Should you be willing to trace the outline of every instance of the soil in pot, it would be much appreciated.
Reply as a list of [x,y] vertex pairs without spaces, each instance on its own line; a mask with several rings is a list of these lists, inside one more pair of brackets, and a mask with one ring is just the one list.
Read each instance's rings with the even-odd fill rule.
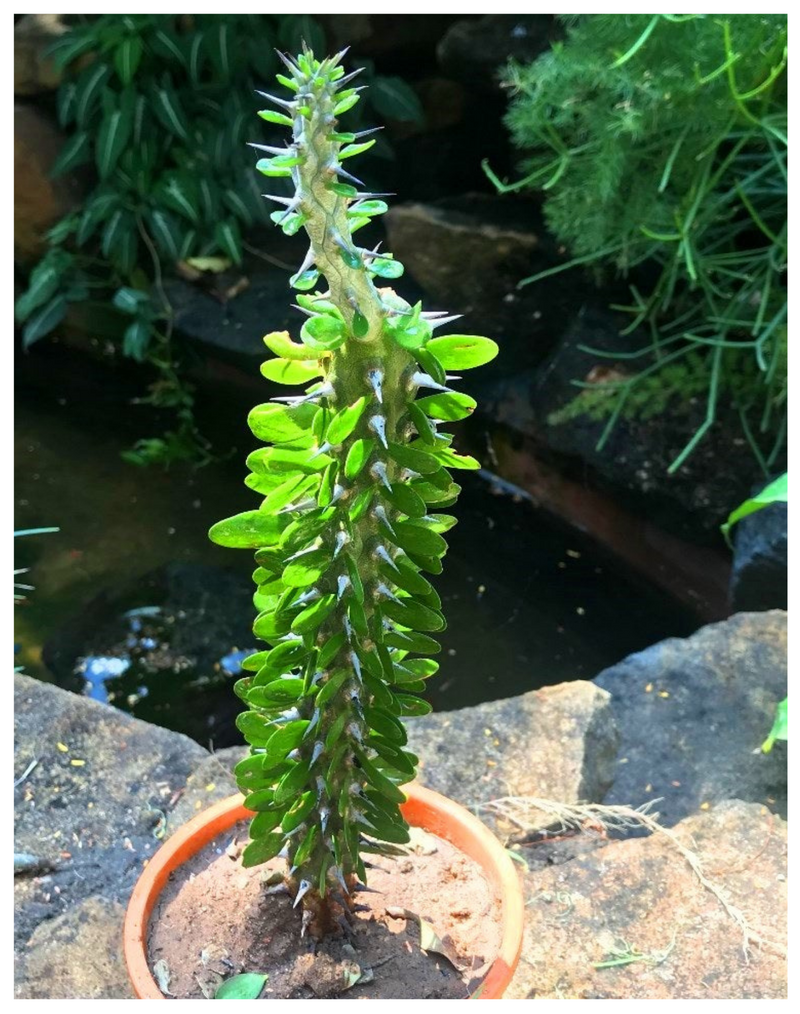
[[[177,998],[211,998],[221,981],[243,971],[269,974],[262,998],[331,998],[343,995],[355,999],[424,998],[464,999],[477,989],[499,951],[501,939],[501,902],[479,865],[443,839],[414,827],[407,857],[372,857],[368,892],[359,892],[352,934],[318,943],[301,938],[301,912],[279,885],[269,884],[285,866],[277,859],[256,868],[244,869],[238,857],[248,838],[246,821],[213,841],[171,875],[155,907],[149,931],[149,962],[160,988]],[[425,934],[426,951],[421,948],[421,929]]]

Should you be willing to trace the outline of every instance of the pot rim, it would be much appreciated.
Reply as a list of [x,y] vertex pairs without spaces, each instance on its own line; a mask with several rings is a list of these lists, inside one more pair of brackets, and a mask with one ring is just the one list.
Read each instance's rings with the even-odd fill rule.
[[[479,819],[458,803],[415,782],[401,787],[408,799],[400,808],[409,824],[423,828],[449,841],[479,864],[498,892],[501,903],[502,932],[500,949],[480,987],[470,999],[500,999],[511,980],[519,960],[522,942],[524,903],[518,874],[511,859],[495,836]],[[123,929],[123,948],[126,965],[137,999],[165,999],[151,973],[147,955],[147,937],[150,915],[170,875],[218,835],[240,821],[250,819],[254,814],[243,806],[243,795],[236,794],[213,804],[177,830],[148,861],[135,886],[126,911]]]

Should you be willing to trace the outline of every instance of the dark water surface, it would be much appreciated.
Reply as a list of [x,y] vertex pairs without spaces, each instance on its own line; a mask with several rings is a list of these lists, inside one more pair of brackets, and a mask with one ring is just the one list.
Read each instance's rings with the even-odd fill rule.
[[[195,472],[185,467],[141,470],[122,461],[120,451],[131,444],[128,426],[118,425],[48,388],[46,392],[23,386],[17,402],[16,527],[59,526],[60,533],[16,540],[16,566],[32,567],[27,579],[36,588],[16,611],[16,660],[29,674],[114,703],[136,715],[220,746],[241,740],[232,722],[241,705],[231,690],[242,654],[252,648],[251,554],[214,547],[207,540],[208,527],[221,517],[256,506],[259,498],[243,486],[244,455],[254,445],[244,429],[245,411],[228,422],[240,445],[231,459]],[[685,636],[700,624],[691,611],[619,570],[594,547],[513,492],[504,491],[477,473],[461,473],[462,492],[443,575],[434,578],[450,626],[442,635],[441,672],[430,683],[430,700],[436,710],[454,709],[568,680],[593,677],[603,668],[667,636]],[[131,412],[122,401],[120,415]]]

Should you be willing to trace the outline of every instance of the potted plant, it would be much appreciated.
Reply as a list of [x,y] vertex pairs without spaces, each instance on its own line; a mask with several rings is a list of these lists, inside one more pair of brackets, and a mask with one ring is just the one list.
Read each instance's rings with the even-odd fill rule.
[[519,957],[522,905],[518,879],[508,856],[486,828],[462,807],[412,783],[418,758],[409,752],[402,717],[426,714],[431,708],[419,695],[439,666],[429,657],[440,649],[431,635],[444,628],[440,599],[425,575],[441,573],[446,532],[457,519],[437,511],[455,504],[459,490],[447,470],[478,467],[478,462],[455,451],[438,424],[467,417],[475,400],[452,389],[447,371],[468,369],[492,360],[498,347],[487,338],[461,335],[433,336],[435,328],[456,318],[410,305],[379,280],[399,278],[404,268],[391,254],[359,247],[353,234],[388,209],[380,194],[364,193],[345,165],[375,142],[340,129],[338,119],[359,100],[338,56],[319,61],[308,50],[293,59],[285,57],[287,98],[266,97],[280,109],[261,112],[263,119],[291,128],[293,139],[285,149],[254,145],[266,153],[256,166],[265,176],[289,179],[295,192],[271,197],[280,207],[271,217],[289,236],[305,230],[310,247],[292,282],[304,320],[297,343],[285,332],[268,334],[263,340],[276,357],[263,364],[263,375],[279,384],[305,387],[297,396],[281,396],[253,409],[248,420],[253,433],[268,445],[249,455],[247,485],[264,498],[259,508],[214,524],[209,537],[222,546],[255,550],[255,633],[267,646],[245,660],[235,691],[247,705],[237,722],[252,751],[234,770],[243,795],[216,805],[173,836],[149,864],[135,890],[126,920],[126,956],[138,996],[158,999],[163,993],[153,976],[154,953],[148,953],[148,920],[171,873],[243,819],[251,817],[250,840],[235,863],[240,872],[285,860],[283,881],[298,935],[316,941],[352,936],[376,858],[405,856],[412,826],[434,834],[476,863],[494,895],[499,932],[480,996],[501,997]]

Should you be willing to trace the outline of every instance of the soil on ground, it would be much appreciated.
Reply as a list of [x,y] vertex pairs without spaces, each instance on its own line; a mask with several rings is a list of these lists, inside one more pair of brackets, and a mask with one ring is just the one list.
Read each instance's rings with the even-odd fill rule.
[[[223,980],[245,971],[269,974],[261,998],[331,998],[343,995],[353,999],[426,998],[464,999],[477,989],[499,951],[501,936],[501,901],[477,864],[443,839],[413,827],[407,857],[371,857],[368,891],[359,892],[351,933],[317,943],[301,935],[301,913],[277,879],[286,866],[280,859],[246,870],[238,857],[248,838],[246,822],[212,842],[170,877],[151,918],[149,953],[151,970],[167,998],[211,998]],[[426,933],[427,950],[421,949],[421,929]],[[439,939],[431,945],[430,928]]]

